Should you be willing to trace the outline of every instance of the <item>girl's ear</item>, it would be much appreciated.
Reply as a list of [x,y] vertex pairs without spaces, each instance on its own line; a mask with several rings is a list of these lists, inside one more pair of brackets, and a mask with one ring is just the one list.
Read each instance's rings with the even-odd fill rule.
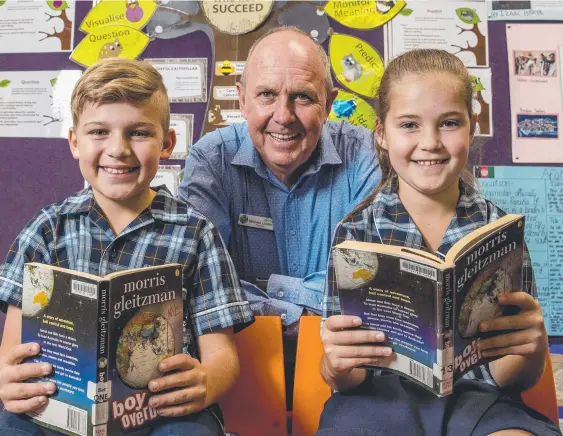
[[375,130],[375,137],[377,145],[386,150],[387,150],[387,146],[386,142],[384,138],[384,129],[383,124],[379,118],[376,119]]

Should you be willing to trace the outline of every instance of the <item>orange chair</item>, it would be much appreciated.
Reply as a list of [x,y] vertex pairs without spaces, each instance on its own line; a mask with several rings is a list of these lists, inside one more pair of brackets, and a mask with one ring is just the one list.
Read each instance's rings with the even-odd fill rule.
[[547,417],[557,425],[559,425],[558,407],[557,402],[556,391],[550,355],[548,353],[544,371],[540,380],[534,387],[522,393],[522,398],[525,404]]
[[[320,375],[319,364],[323,352],[322,343],[320,339],[320,317],[316,316],[301,317],[297,350],[293,404],[293,415],[292,419],[293,436],[311,436],[317,429],[324,404],[330,395],[330,389]],[[539,382],[532,388],[522,394],[523,401],[527,405],[550,419],[558,425],[558,412],[555,387],[552,370],[551,360],[548,354],[544,372]]]
[[298,338],[294,384],[292,424],[292,436],[310,436],[317,430],[320,416],[326,401],[332,392],[321,376],[319,366],[323,351],[322,343],[320,339],[320,316],[303,316],[300,320],[300,325]]
[[226,432],[235,433],[239,436],[287,436],[285,380],[281,321],[279,317],[269,316],[257,316],[254,324],[235,335],[241,370],[239,378],[231,390],[218,402],[224,415]]

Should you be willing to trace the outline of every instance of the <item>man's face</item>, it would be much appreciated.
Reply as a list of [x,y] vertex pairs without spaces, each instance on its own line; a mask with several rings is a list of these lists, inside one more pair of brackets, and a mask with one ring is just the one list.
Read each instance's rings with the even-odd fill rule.
[[301,35],[289,31],[274,34],[263,40],[256,48],[246,66],[246,85],[237,84],[240,106],[244,117],[247,121],[250,136],[265,164],[276,177],[286,184],[293,184],[292,176],[301,165],[307,161],[316,148],[325,122],[336,94],[334,89],[327,98],[324,77],[324,70],[321,58],[313,42]]

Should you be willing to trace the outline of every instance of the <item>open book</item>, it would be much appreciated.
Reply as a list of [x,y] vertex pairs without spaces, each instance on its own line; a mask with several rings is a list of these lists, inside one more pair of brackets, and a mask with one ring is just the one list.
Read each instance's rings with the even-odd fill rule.
[[136,430],[159,416],[148,404],[149,394],[147,387],[150,380],[162,376],[157,367],[161,361],[182,351],[183,335],[182,265],[175,264],[126,270],[99,277],[89,274],[37,263],[29,263],[24,266],[22,305],[22,343],[37,342],[41,347],[41,354],[29,360],[35,362],[48,362],[53,366],[54,374],[36,381],[53,381],[57,386],[57,392],[49,398],[48,405],[42,411],[29,414],[35,423],[68,435],[99,436],[120,434]]
[[524,217],[520,215],[507,215],[466,235],[450,249],[444,260],[428,252],[397,246],[351,241],[347,241],[334,246],[333,253],[336,282],[342,314],[360,316],[363,321],[362,327],[386,332],[387,340],[394,352],[390,359],[386,359],[384,368],[392,370],[412,379],[439,396],[449,395],[456,380],[475,366],[485,362],[475,344],[480,339],[497,333],[480,333],[479,322],[516,312],[514,307],[499,305],[497,295],[523,289]]

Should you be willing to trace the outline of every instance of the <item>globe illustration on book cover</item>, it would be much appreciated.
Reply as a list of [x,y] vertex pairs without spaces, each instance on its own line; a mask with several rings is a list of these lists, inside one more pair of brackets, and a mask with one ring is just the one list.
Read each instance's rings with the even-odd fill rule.
[[462,304],[459,315],[459,333],[462,337],[467,338],[473,337],[479,333],[479,324],[484,321],[499,317],[503,314],[503,308],[498,302],[498,295],[513,291],[513,285],[511,275],[504,269],[499,267],[488,269],[482,272],[473,283]]
[[379,264],[377,254],[372,252],[343,249],[339,251],[342,261],[340,267],[341,274],[337,276],[338,283],[338,287],[343,290],[351,290],[362,286],[374,279],[377,273]]
[[[46,269],[31,265],[26,265],[25,268],[23,288],[27,290],[22,294],[22,315],[28,317],[33,317],[41,315],[44,310],[49,304],[53,293],[54,283],[54,275],[53,270]],[[31,289],[31,292],[26,291]]]
[[153,312],[137,312],[126,324],[117,343],[116,354],[116,367],[121,380],[130,387],[136,389],[143,389],[147,387],[150,380],[162,376],[157,367],[161,361],[175,354],[174,332],[168,321],[162,314]]

